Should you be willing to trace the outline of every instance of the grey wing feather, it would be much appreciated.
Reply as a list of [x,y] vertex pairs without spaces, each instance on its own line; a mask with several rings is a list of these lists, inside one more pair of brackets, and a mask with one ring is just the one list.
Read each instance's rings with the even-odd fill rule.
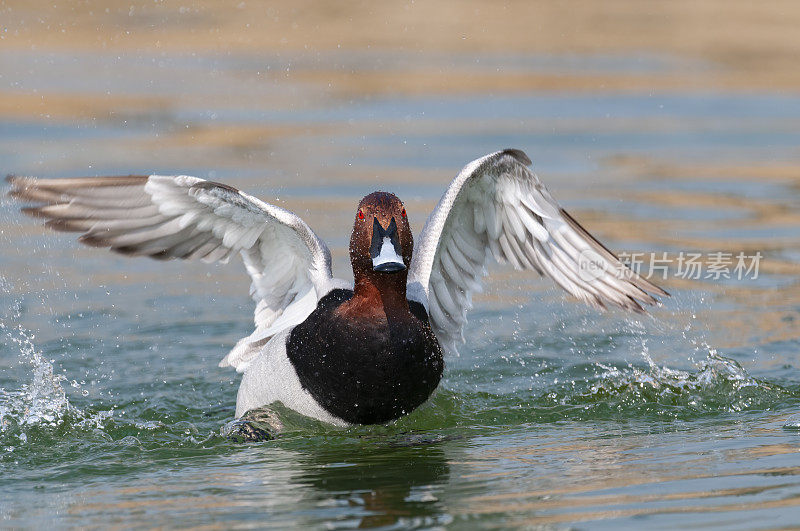
[[[426,305],[434,331],[447,350],[456,351],[456,341],[460,339],[473,293],[480,289],[488,260],[492,257],[501,262],[508,262],[518,269],[531,269],[550,278],[567,292],[590,305],[602,308],[612,306],[643,313],[643,306],[658,303],[653,295],[668,296],[665,291],[630,270],[559,205],[529,167],[531,161],[521,150],[510,149],[490,154],[469,163],[451,183],[427,221],[415,250],[409,274],[409,297]],[[591,262],[591,271],[586,271],[587,262]]]
[[161,259],[200,259],[207,262],[226,261],[234,254],[241,254],[252,280],[251,293],[257,304],[255,317],[256,331],[238,344],[221,363],[243,370],[257,353],[264,340],[287,327],[302,321],[314,308],[318,299],[342,282],[332,278],[330,252],[322,240],[295,214],[247,195],[232,187],[189,176],[153,176],[144,176],[44,179],[11,176],[7,179],[12,185],[10,195],[39,205],[22,209],[26,214],[47,219],[46,225],[56,230],[83,233],[79,240],[88,245],[108,248],[117,253]]

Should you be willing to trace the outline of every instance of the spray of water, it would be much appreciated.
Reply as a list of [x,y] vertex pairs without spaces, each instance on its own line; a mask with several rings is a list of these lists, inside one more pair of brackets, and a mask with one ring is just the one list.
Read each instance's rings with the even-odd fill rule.
[[[69,402],[62,384],[66,378],[62,375],[55,374],[52,363],[44,357],[34,344],[34,335],[16,322],[22,314],[22,301],[18,299],[11,303],[6,314],[0,320],[0,338],[6,348],[17,353],[19,363],[29,367],[29,379],[17,388],[11,389],[0,388],[0,433],[15,432],[23,443],[27,439],[25,428],[32,426],[42,426],[57,427],[69,412],[78,412]],[[11,287],[6,280],[0,277],[0,289],[6,295],[10,295]]]
[[640,368],[629,363],[627,367],[621,368],[600,363],[596,364],[600,369],[587,394],[625,397],[630,400],[649,401],[672,405],[682,405],[690,409],[709,410],[741,411],[756,404],[759,395],[767,398],[781,393],[781,389],[753,377],[735,360],[722,355],[706,341],[701,330],[695,330],[696,313],[690,311],[688,323],[682,326],[682,337],[693,347],[689,358],[695,366],[695,370],[681,370],[658,364],[652,357],[650,344],[653,340],[652,326],[666,328],[671,342],[676,336],[672,328],[679,325],[682,316],[674,311],[670,319],[645,323],[637,319],[626,319],[625,328],[632,338],[639,343],[639,354],[648,367]]

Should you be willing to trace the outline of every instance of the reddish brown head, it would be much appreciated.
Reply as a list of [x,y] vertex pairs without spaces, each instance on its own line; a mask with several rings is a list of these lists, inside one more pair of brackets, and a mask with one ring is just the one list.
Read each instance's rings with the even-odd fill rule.
[[387,283],[394,284],[401,281],[404,288],[413,250],[413,238],[403,203],[393,194],[382,192],[375,192],[362,199],[356,213],[350,244],[350,257],[357,285],[360,278],[369,279],[374,283]]

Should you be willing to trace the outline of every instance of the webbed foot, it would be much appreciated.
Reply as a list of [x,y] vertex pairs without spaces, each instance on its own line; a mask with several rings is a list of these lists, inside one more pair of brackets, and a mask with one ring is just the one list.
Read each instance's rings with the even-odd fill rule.
[[262,408],[249,411],[240,418],[229,422],[223,425],[220,429],[221,435],[234,442],[242,443],[245,442],[261,442],[275,439],[283,429],[283,424],[275,412],[267,408]]

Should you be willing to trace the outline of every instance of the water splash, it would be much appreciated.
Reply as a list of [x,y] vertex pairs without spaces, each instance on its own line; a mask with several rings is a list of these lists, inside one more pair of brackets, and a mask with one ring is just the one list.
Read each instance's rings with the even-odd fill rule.
[[[622,410],[644,406],[662,406],[661,415],[680,414],[673,406],[681,407],[681,414],[690,414],[720,412],[736,412],[759,407],[768,407],[772,402],[793,394],[791,390],[754,378],[735,360],[722,355],[706,341],[703,328],[697,329],[697,314],[692,311],[684,315],[673,311],[671,320],[652,320],[648,324],[637,318],[626,318],[623,330],[637,345],[632,345],[646,366],[629,362],[624,368],[612,364],[594,363],[601,370],[583,382],[587,387],[579,386],[576,394],[566,396],[566,400],[594,403],[605,400]],[[656,362],[651,354],[650,342],[658,339],[651,328],[659,330],[664,339],[673,343],[676,326],[681,326],[681,335],[690,345],[688,359],[694,363],[695,370],[674,369]],[[700,305],[705,300],[701,296]]]
[[[18,352],[18,363],[30,366],[30,381],[21,385],[20,389],[7,389],[0,387],[0,433],[5,433],[10,431],[19,432],[20,439],[24,442],[27,438],[23,428],[36,425],[54,427],[59,425],[67,414],[74,409],[67,398],[62,382],[66,380],[65,376],[55,374],[52,363],[44,357],[34,344],[35,335],[18,324],[10,324],[22,315],[22,301],[17,299],[13,301],[9,308],[9,313],[0,320],[0,336],[7,347]],[[6,294],[10,294],[11,286],[0,276],[0,290]]]
[[20,361],[31,365],[32,378],[30,382],[22,385],[19,390],[10,390],[0,389],[0,431],[5,430],[11,422],[23,425],[40,424],[57,425],[71,407],[61,383],[65,380],[64,376],[54,374],[52,364],[42,356],[33,343],[33,336],[20,326],[9,329],[4,323],[0,323],[0,330],[5,331],[6,339],[19,346]]
[[697,371],[685,371],[657,365],[650,360],[648,368],[640,368],[630,365],[625,368],[610,367],[599,363],[595,365],[603,370],[580,397],[583,401],[594,402],[604,400],[615,403],[619,410],[642,406],[651,406],[662,416],[680,416],[706,413],[733,412],[770,407],[772,403],[795,393],[776,385],[761,381],[753,377],[735,360],[720,355],[717,350],[707,346],[707,356],[697,364]]

